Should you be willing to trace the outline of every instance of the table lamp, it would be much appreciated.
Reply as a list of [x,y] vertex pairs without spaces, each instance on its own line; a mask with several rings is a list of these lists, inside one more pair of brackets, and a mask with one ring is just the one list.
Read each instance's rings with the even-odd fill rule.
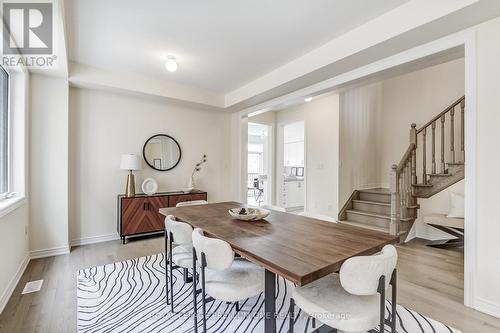
[[126,196],[129,197],[135,196],[135,181],[133,171],[142,169],[142,164],[141,160],[138,155],[132,154],[123,154],[121,158],[120,169],[124,170],[128,170],[129,172],[127,179],[126,192]]

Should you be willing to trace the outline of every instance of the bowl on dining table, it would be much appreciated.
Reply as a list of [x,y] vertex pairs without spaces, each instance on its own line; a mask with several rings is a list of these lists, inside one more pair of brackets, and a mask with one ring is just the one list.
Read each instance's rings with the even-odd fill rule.
[[228,211],[231,216],[236,219],[238,219],[244,221],[253,221],[260,220],[268,216],[270,213],[268,210],[260,208],[242,207],[236,207],[238,208],[229,209]]

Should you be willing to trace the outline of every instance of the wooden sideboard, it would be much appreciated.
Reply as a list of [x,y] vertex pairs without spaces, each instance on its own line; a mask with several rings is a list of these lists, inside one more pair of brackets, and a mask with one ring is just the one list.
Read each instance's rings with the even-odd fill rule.
[[207,192],[195,190],[189,193],[179,192],[164,192],[151,195],[141,194],[131,197],[127,197],[124,195],[118,195],[117,200],[117,229],[124,245],[127,237],[151,233],[158,233],[164,231],[164,217],[159,212],[159,208],[175,207],[177,203],[181,202],[199,200],[207,200]]

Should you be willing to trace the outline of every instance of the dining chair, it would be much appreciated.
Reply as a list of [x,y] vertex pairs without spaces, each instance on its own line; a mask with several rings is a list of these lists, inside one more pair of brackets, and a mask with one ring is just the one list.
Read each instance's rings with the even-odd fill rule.
[[333,217],[321,214],[310,212],[302,212],[297,214],[299,215],[312,218],[329,222],[336,223],[337,221]]
[[289,311],[289,332],[293,333],[295,319],[294,310],[295,304],[311,317],[316,319],[333,328],[335,333],[339,330],[345,332],[364,332],[372,329],[379,325],[379,332],[385,332],[385,294],[387,287],[392,286],[392,310],[390,324],[391,332],[395,333],[396,315],[396,287],[397,274],[396,270],[397,256],[396,247],[387,244],[380,253],[372,256],[361,256],[350,258],[344,262],[338,274],[332,274],[301,287],[293,287]]
[[194,320],[195,333],[197,330],[198,325],[197,316],[197,296],[199,292],[196,288],[197,282],[197,267],[200,267],[200,271],[202,306],[202,310],[203,332],[206,333],[206,303],[214,300],[235,303],[236,311],[239,311],[239,302],[251,297],[257,296],[264,291],[264,270],[242,258],[235,259],[231,246],[225,241],[218,239],[206,237],[201,229],[197,228],[192,232],[193,248],[193,276],[196,280],[193,282]]
[[176,206],[177,207],[191,206],[198,205],[204,205],[209,203],[205,200],[195,200],[193,201],[186,201],[177,203]]
[[271,205],[263,205],[260,207],[268,210],[269,210],[281,212],[286,212],[286,209],[282,207]]
[[[170,289],[168,286],[168,282],[166,281],[167,306],[170,303],[172,312],[174,312],[173,283],[173,270],[181,267],[183,271],[184,283],[191,283],[193,278],[188,276],[188,269],[191,269],[193,261],[192,258],[192,241],[191,237],[192,233],[192,229],[189,224],[177,221],[173,215],[168,215],[165,219],[165,252],[166,258],[168,252],[168,264],[165,265],[166,278],[168,275],[170,282]],[[168,298],[170,290],[170,302]]]

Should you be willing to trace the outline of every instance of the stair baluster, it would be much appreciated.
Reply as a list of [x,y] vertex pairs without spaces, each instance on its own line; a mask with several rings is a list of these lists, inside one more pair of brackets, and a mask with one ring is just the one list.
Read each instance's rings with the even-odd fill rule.
[[454,119],[455,109],[453,108],[450,112],[450,143],[451,157],[452,163],[455,163],[456,162],[455,157],[455,151],[454,134],[455,128],[454,123]]
[[425,184],[427,183],[426,161],[427,160],[426,147],[426,139],[427,129],[425,128],[423,128],[422,133],[423,140],[422,151],[423,169],[422,179],[422,183]]
[[464,116],[465,103],[465,99],[463,99],[460,104],[461,110],[461,161],[465,163],[465,153],[464,134],[465,134],[464,125],[465,121]]
[[411,193],[411,186],[412,188],[411,181],[411,158],[411,154],[409,159],[406,165],[406,185],[407,183],[406,190],[406,203],[405,207],[406,213],[406,217],[410,217],[410,211],[407,207],[411,206],[411,199],[412,198]]
[[406,214],[405,213],[404,208],[406,205],[406,195],[405,197],[406,190],[405,173],[405,169],[403,168],[400,172],[400,179],[399,183],[401,184],[401,191],[400,189],[401,196],[400,194],[401,202],[401,215],[400,213],[401,218],[406,218]]
[[441,117],[441,173],[444,174],[445,172],[445,115],[444,113]]
[[435,174],[436,174],[436,170],[435,151],[436,145],[435,140],[436,122],[433,122],[432,125],[432,172],[430,173]]
[[414,122],[412,125],[411,123],[410,138],[410,143],[415,145],[415,149],[412,151],[411,158],[411,171],[412,179],[411,184],[417,184],[416,160],[417,137],[416,126]]

